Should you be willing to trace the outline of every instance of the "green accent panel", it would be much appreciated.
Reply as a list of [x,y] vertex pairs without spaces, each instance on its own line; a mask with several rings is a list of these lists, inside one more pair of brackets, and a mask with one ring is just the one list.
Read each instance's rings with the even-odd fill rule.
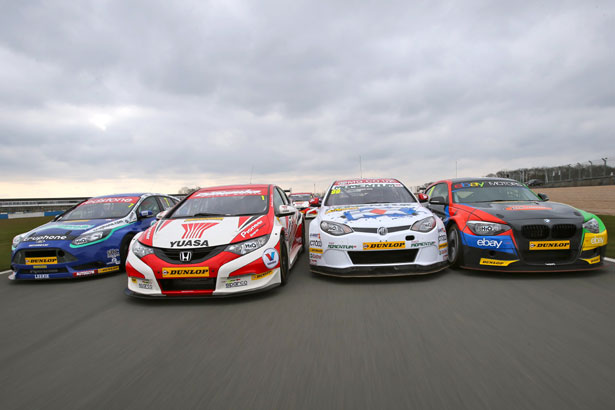
[[110,233],[105,237],[93,242],[81,245],[75,245],[71,243],[70,246],[72,248],[79,248],[96,244],[105,241],[111,237],[115,231],[135,223],[136,222],[130,222],[132,223],[125,224],[112,229]]

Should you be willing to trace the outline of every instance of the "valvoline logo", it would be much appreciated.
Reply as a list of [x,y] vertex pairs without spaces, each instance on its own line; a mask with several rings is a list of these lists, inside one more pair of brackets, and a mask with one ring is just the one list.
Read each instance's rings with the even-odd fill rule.
[[275,267],[279,264],[279,256],[278,252],[274,249],[270,248],[266,250],[265,251],[262,257],[264,263],[267,268],[271,269]]

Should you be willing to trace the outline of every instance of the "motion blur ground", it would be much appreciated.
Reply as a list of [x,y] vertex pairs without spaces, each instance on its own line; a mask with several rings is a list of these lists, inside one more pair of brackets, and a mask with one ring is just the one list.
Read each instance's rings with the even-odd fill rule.
[[124,297],[125,274],[67,282],[12,283],[0,274],[0,318],[4,326],[0,342],[0,409],[60,408],[65,409],[147,408],[292,409],[340,408],[561,409],[610,409],[615,407],[615,329],[612,324],[615,313],[615,264],[606,263],[602,270],[587,273],[487,274],[449,269],[429,276],[374,279],[337,279],[310,275],[306,254],[297,262],[287,286],[270,292],[223,300],[169,300],[161,302]]

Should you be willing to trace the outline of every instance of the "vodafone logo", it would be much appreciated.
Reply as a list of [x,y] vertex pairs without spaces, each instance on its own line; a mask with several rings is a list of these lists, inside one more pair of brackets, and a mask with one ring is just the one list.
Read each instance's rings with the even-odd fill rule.
[[482,238],[477,241],[477,245],[485,247],[491,247],[498,248],[501,246],[502,242],[503,241],[491,240],[484,238]]

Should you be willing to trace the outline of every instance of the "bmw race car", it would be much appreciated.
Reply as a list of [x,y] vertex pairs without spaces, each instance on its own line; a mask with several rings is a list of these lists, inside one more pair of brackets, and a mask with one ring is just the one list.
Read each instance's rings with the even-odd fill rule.
[[371,276],[391,276],[421,274],[437,272],[447,267],[447,241],[443,223],[417,201],[415,197],[402,183],[395,179],[355,179],[334,181],[327,193],[317,217],[310,223],[309,238],[309,256],[310,270],[315,273],[326,275],[348,277]]
[[289,199],[291,200],[293,206],[303,213],[307,219],[313,218],[317,215],[320,204],[319,199],[310,193],[294,193],[289,195]]
[[427,188],[428,202],[426,206],[442,219],[447,229],[449,249],[449,260],[452,265],[482,270],[520,272],[551,271],[579,271],[600,268],[604,257],[607,243],[607,234],[604,224],[597,216],[561,203],[548,202],[546,194],[536,194],[524,185],[512,179],[492,178],[474,178],[445,180],[434,183]]
[[188,196],[154,225],[132,241],[126,266],[128,281],[127,295],[140,297],[191,296],[228,296],[264,290],[286,284],[290,270],[304,248],[304,219],[301,213],[291,206],[286,194],[279,187],[272,185],[236,185],[201,189]]
[[9,278],[14,280],[29,279],[56,279],[89,276],[118,271],[122,269],[127,255],[129,243],[134,235],[150,227],[156,214],[175,205],[178,200],[165,194],[129,194],[113,195],[91,198],[80,203],[58,216],[53,221],[15,237],[12,244],[11,270],[13,271]]

